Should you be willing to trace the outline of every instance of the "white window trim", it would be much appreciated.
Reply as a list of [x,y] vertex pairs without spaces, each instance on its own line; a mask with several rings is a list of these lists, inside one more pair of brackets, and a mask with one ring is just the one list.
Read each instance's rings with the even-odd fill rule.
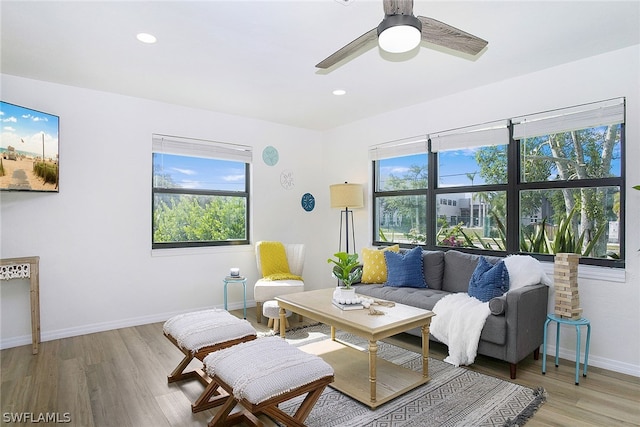
[[519,117],[513,119],[513,138],[517,140],[523,138],[547,135],[575,130],[592,128],[605,125],[625,123],[625,98],[618,98],[609,100],[541,113]]
[[375,161],[389,158],[400,157],[417,154],[426,154],[428,150],[428,139],[427,135],[418,136],[392,141],[372,146],[369,149],[369,156],[370,160]]

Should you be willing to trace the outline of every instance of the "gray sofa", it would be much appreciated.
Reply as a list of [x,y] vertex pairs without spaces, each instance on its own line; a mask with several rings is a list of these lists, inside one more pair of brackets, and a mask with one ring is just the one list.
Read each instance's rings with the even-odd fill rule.
[[[543,341],[543,331],[547,313],[548,286],[541,284],[524,287],[510,291],[501,297],[492,299],[489,303],[492,314],[488,317],[481,334],[478,349],[479,354],[505,361],[510,364],[510,377],[515,380],[517,363],[532,353],[535,359],[539,359],[539,349]],[[354,286],[358,294],[392,301],[425,309],[432,310],[437,301],[450,293],[467,292],[470,279],[480,256],[453,250],[447,251],[422,251],[423,271],[428,288],[391,287],[380,284],[359,284]],[[497,263],[501,258],[486,256],[487,261]],[[416,329],[408,332],[420,337],[420,331]],[[431,340],[437,341],[434,337],[430,336]]]

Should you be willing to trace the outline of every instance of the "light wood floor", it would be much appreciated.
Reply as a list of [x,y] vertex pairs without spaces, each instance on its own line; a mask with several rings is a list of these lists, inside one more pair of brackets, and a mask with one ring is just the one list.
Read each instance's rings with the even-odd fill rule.
[[[194,381],[167,385],[166,376],[183,356],[162,334],[162,323],[157,323],[41,343],[40,355],[32,356],[30,345],[1,351],[0,425],[35,425],[30,423],[8,423],[11,415],[27,413],[35,418],[50,416],[72,420],[66,425],[86,427],[97,426],[138,427],[155,426],[204,426],[213,416],[212,410],[193,415],[189,406],[201,393],[203,387]],[[547,401],[526,426],[597,426],[640,425],[640,378],[591,367],[586,378],[581,377],[579,386],[574,385],[574,362],[562,360],[558,369],[551,359],[547,364],[547,375],[541,375],[541,360],[534,361],[532,357],[519,364],[517,383],[534,388],[542,385],[548,393]],[[471,369],[509,381],[509,369],[506,363],[480,356]],[[393,343],[418,352],[421,344],[417,337],[403,335],[392,338]],[[446,347],[431,342],[431,356],[441,360],[446,356]],[[249,319],[259,331],[267,331],[265,323],[256,324],[254,310],[248,310]],[[301,326],[293,315],[292,326]],[[240,317],[243,313],[239,310],[233,313]],[[55,425],[49,422],[36,425]]]

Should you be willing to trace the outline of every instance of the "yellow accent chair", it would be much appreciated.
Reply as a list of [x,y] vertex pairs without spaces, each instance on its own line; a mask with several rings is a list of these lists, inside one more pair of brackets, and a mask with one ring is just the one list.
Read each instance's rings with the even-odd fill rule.
[[255,249],[257,265],[261,277],[254,285],[254,298],[256,302],[256,314],[257,322],[261,324],[263,313],[263,303],[272,300],[277,296],[304,291],[304,282],[301,276],[304,268],[305,250],[304,244],[260,241],[256,243]]

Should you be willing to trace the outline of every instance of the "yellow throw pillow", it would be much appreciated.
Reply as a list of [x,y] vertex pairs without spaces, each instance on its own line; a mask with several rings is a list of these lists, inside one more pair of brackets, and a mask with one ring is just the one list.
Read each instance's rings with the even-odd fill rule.
[[260,260],[263,278],[265,280],[302,280],[301,277],[290,273],[289,266],[284,245],[280,242],[263,241],[259,243],[260,247]]
[[361,283],[368,284],[379,284],[387,282],[387,269],[384,255],[384,251],[399,252],[399,245],[387,246],[383,250],[364,248],[362,249],[363,271]]

